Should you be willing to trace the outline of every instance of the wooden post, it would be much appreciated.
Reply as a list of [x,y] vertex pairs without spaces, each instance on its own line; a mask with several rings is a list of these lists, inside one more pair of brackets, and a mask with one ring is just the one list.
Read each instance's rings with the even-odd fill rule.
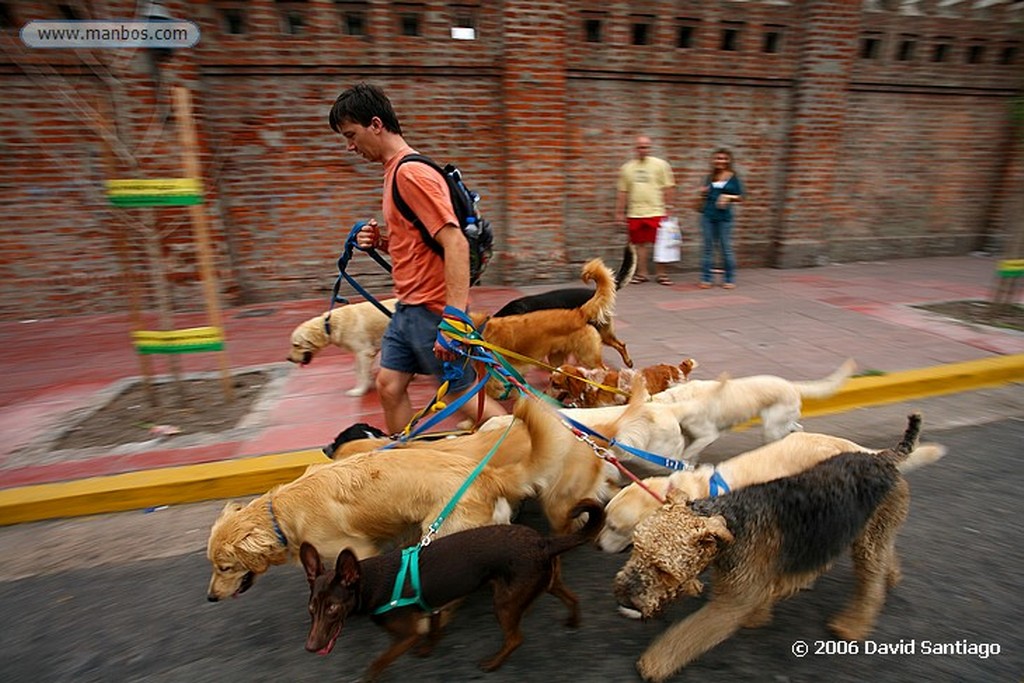
[[[224,330],[222,315],[218,296],[216,275],[213,267],[205,205],[201,203],[189,205],[208,317],[210,324]],[[202,175],[198,152],[198,142],[193,118],[190,91],[181,85],[173,88],[175,117],[177,121],[186,177],[202,179]],[[226,350],[217,351],[219,358],[223,393],[227,401],[233,400],[233,392]]]

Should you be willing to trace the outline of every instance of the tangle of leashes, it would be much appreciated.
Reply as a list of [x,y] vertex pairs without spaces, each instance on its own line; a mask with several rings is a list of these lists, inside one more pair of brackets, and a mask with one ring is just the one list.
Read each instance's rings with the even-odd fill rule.
[[[488,366],[488,375],[492,372],[512,384],[522,395],[549,404],[558,402],[532,387],[503,357],[499,348],[485,341],[466,314],[454,308],[446,306],[438,334],[438,341],[447,349],[456,353],[479,360]],[[557,410],[561,423],[572,432],[577,439],[587,444],[597,456],[613,465],[618,471],[662,503],[664,499],[621,463],[610,447],[617,447],[634,456],[673,470],[683,470],[691,467],[684,462],[635,448],[603,435]],[[487,379],[486,375],[475,389],[480,390]],[[600,445],[597,440],[607,443],[607,447]]]

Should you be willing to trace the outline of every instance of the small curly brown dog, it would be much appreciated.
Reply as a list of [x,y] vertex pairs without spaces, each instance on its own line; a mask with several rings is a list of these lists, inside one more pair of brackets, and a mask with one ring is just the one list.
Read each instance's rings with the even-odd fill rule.
[[[489,583],[493,586],[495,613],[504,636],[503,645],[495,654],[479,663],[483,671],[495,671],[524,640],[519,626],[526,610],[545,591],[559,598],[569,608],[568,626],[577,627],[580,617],[577,597],[562,583],[559,555],[593,539],[603,523],[603,506],[595,500],[582,500],[571,510],[573,519],[586,513],[587,521],[578,531],[564,536],[544,537],[534,529],[520,525],[495,525],[459,532],[435,540],[419,550],[420,601],[438,611]],[[377,614],[375,610],[390,603],[402,563],[401,549],[361,561],[347,548],[338,555],[334,571],[326,571],[316,548],[305,542],[299,551],[310,587],[309,611],[312,621],[305,649],[325,655],[331,651],[349,615],[367,615],[393,636],[392,645],[370,665],[365,680],[375,680],[392,661],[422,641],[424,655],[440,638],[440,627],[432,621],[428,634],[423,632],[424,604],[408,604]],[[415,597],[411,584],[405,583],[403,597]]]
[[637,661],[638,671],[645,680],[662,681],[743,627],[758,627],[770,621],[774,603],[806,587],[827,570],[845,548],[851,548],[856,580],[855,595],[847,607],[828,624],[837,637],[854,641],[868,636],[884,603],[886,591],[901,579],[894,540],[909,510],[909,488],[897,467],[915,449],[920,431],[921,415],[913,414],[901,442],[892,450],[876,454],[854,452],[837,455],[797,475],[747,487],[716,498],[691,502],[673,499],[637,527],[632,556],[615,578],[615,594],[621,608],[639,611],[644,618],[653,616],[681,593],[696,595],[703,590],[699,576],[709,565],[713,570],[714,596],[707,605],[663,633]]
[[618,370],[599,368],[590,369],[566,364],[561,366],[551,374],[550,385],[547,393],[567,407],[588,408],[626,404],[628,400],[634,378],[639,375],[643,377],[647,391],[652,394],[660,392],[688,380],[690,374],[699,365],[694,358],[686,358],[677,365],[659,364],[637,370],[629,369]]

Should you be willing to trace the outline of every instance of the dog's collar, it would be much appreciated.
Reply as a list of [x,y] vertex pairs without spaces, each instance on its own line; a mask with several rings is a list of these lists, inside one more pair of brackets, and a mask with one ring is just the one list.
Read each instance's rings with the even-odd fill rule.
[[716,466],[709,480],[709,495],[713,498],[721,494],[730,492],[730,488],[722,476],[719,470]]
[[330,320],[331,316],[331,311],[328,311],[324,317],[324,329],[329,338],[331,334],[331,324]]
[[288,543],[287,539],[279,525],[273,510],[272,500],[268,496],[267,503],[267,510],[269,515],[273,530],[278,540],[283,546],[287,547]]

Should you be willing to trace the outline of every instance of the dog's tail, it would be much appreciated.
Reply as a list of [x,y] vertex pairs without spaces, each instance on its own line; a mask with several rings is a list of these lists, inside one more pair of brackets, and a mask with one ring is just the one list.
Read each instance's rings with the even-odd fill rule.
[[524,397],[517,401],[514,411],[515,417],[523,422],[529,435],[530,445],[521,458],[495,468],[500,485],[507,488],[504,493],[516,500],[543,490],[560,472],[566,455],[578,442],[570,431],[563,425],[554,409],[536,398]]
[[906,473],[935,462],[944,457],[947,452],[947,448],[941,444],[933,443],[925,443],[919,445],[901,462],[897,466],[901,473]]
[[584,265],[581,274],[581,278],[585,283],[593,282],[596,286],[594,293],[589,300],[579,308],[587,320],[601,324],[608,324],[613,316],[616,299],[616,285],[614,277],[610,269],[599,259],[593,259]]
[[569,521],[574,520],[586,512],[588,517],[584,525],[572,533],[560,536],[548,537],[547,542],[547,551],[550,557],[554,557],[571,549],[594,540],[600,532],[603,526],[605,517],[604,506],[599,502],[593,499],[584,499],[575,505],[569,515]]
[[637,266],[637,255],[635,245],[630,243],[625,246],[623,253],[623,259],[618,271],[614,277],[616,290],[620,290],[629,284],[635,274]]
[[922,422],[922,415],[918,411],[909,415],[907,427],[900,441],[895,447],[879,453],[879,456],[887,460],[898,467],[908,459],[918,446]]
[[803,398],[813,398],[817,399],[826,398],[836,393],[846,382],[856,369],[856,363],[852,358],[847,360],[828,376],[820,380],[800,381],[791,382]]

